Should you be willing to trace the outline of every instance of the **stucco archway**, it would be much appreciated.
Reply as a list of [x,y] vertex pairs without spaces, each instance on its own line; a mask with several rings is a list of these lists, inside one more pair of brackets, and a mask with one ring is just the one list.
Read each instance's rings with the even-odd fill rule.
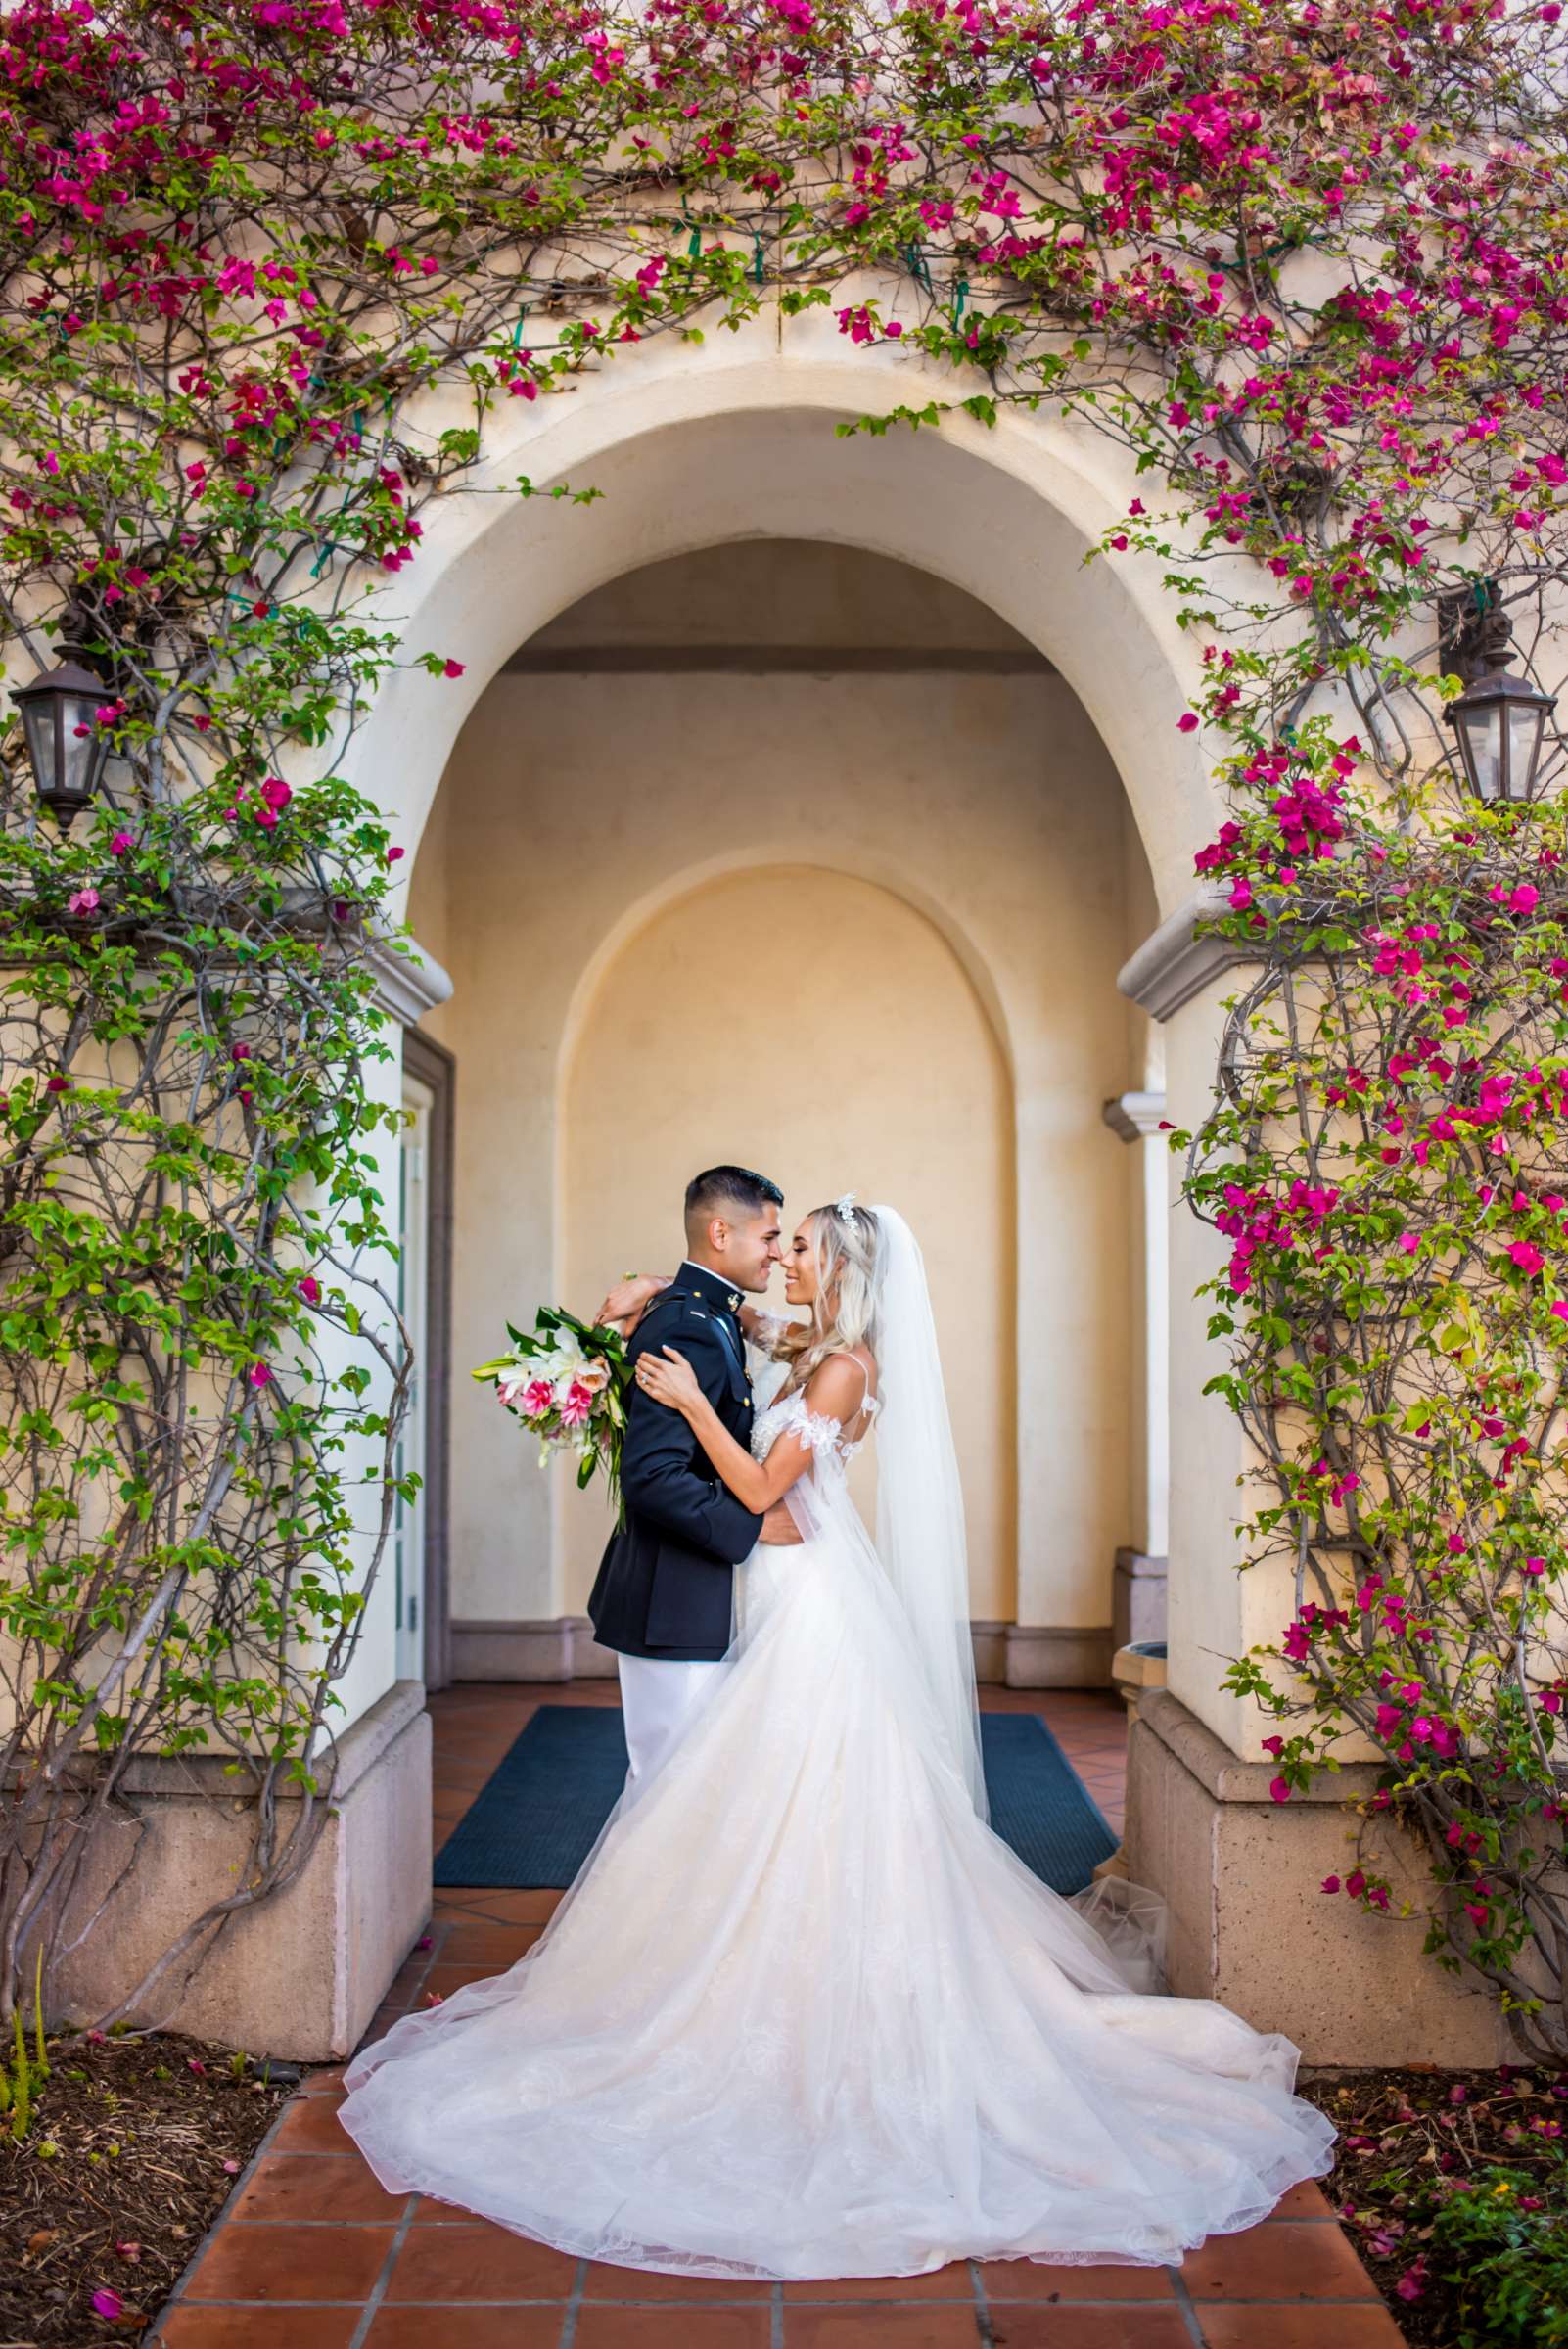
[[[454,499],[431,514],[418,568],[384,597],[412,657],[430,649],[465,662],[463,677],[436,686],[421,669],[392,678],[350,748],[348,765],[415,847],[462,723],[514,648],[607,579],[669,555],[754,537],[815,538],[891,556],[957,586],[994,611],[1058,668],[1096,725],[1131,806],[1163,912],[1190,886],[1192,852],[1219,821],[1213,786],[1189,739],[1176,730],[1195,677],[1195,650],[1176,628],[1157,563],[1084,561],[1132,490],[1111,444],[1056,417],[1003,418],[990,431],[959,414],[937,430],[839,437],[837,425],[903,399],[945,396],[951,386],[917,367],[891,368],[798,323],[782,344],[754,328],[723,351],[640,354],[582,384],[573,396],[501,418],[482,491]],[[540,494],[523,500],[512,485],[522,472],[542,491],[563,486],[603,492],[591,506]]]
[[[416,850],[460,731],[515,787],[492,837],[536,823],[540,802],[516,787],[529,769],[503,719],[532,710],[501,674],[515,649],[606,582],[684,553],[780,536],[892,558],[976,597],[1052,664],[1065,689],[1047,745],[1058,771],[1053,856],[1114,807],[1130,807],[1165,926],[1147,999],[1166,1021],[1172,1116],[1191,1124],[1209,1100],[1224,974],[1193,957],[1184,913],[1194,853],[1222,819],[1195,739],[1177,728],[1195,688],[1199,648],[1177,634],[1158,565],[1083,563],[1132,489],[1105,445],[1055,418],[1007,418],[993,434],[956,418],[938,434],[840,439],[835,422],[947,389],[939,379],[874,362],[837,343],[826,323],[767,321],[700,359],[669,348],[515,420],[491,463],[495,499],[457,501],[434,515],[411,601],[383,600],[413,657],[430,650],[467,662],[466,676],[442,689],[419,673],[395,679],[353,747],[351,770]],[[1144,1043],[1116,995],[1111,932],[1078,886],[1048,904],[1038,841],[1029,853],[970,806],[959,846],[983,846],[995,887],[979,891],[945,855],[928,893],[979,945],[1012,1047],[1017,1165],[1060,1173],[1074,1153],[1070,1198],[1018,1218],[1017,1288],[1070,1387],[1055,1410],[1020,1394],[1020,1619],[1045,1678],[1087,1626],[1078,1678],[1103,1677],[1099,1611],[1055,1564],[1073,1551],[1103,1577],[1109,1546],[1092,1513],[1116,1484],[1105,1465],[1126,1398],[1127,1335],[1092,1215],[1120,1216],[1129,1168],[1098,1115],[1119,1084],[1147,1107]],[[1249,1708],[1222,1687],[1222,1661],[1242,1649],[1268,1590],[1233,1575],[1235,1492],[1245,1444],[1205,1384],[1213,1370],[1198,1284],[1214,1268],[1208,1232],[1177,1215],[1172,1227],[1172,1683],[1147,1710],[1130,1790],[1129,1865],[1172,1898],[1175,1987],[1226,2001],[1332,2061],[1345,2053],[1343,1982],[1377,1982],[1363,2004],[1386,2008],[1386,1960],[1313,1905],[1314,1928],[1281,1958],[1278,1931],[1261,1931],[1252,1887],[1265,1879],[1300,1924],[1295,1893],[1335,1861],[1336,1814],[1305,1808],[1286,1853]],[[621,872],[590,925],[542,890],[525,906],[480,852],[491,926],[515,925],[517,984],[555,917],[564,949],[544,954],[524,1057],[541,1082],[519,1108],[489,1066],[511,1007],[490,1001],[461,1096],[511,1122],[479,1203],[492,1229],[517,1213],[515,1171],[558,1151],[553,1074],[576,989],[674,875],[702,864],[688,838],[654,855],[637,844],[653,871]],[[581,1654],[565,1622],[519,1620],[560,1602],[536,1565],[552,1549],[539,1479],[519,1451],[504,1552],[475,1558],[469,1602],[503,1620],[470,1624],[479,1674],[499,1680],[570,1672]],[[558,1289],[559,1227],[540,1197],[484,1304],[484,1333],[457,1359],[490,1351],[498,1298],[548,1296]],[[1032,916],[1037,957],[1007,974],[989,935],[992,894]],[[521,470],[540,487],[595,487],[604,502],[518,501],[507,484]],[[576,768],[569,812],[591,842],[595,781]],[[1430,2009],[1430,1975],[1407,1966],[1408,2013]],[[1390,2060],[1412,2045],[1403,2004],[1385,2035]],[[745,862],[780,848],[755,833]],[[521,1549],[536,1561],[526,1586],[516,1570]]]

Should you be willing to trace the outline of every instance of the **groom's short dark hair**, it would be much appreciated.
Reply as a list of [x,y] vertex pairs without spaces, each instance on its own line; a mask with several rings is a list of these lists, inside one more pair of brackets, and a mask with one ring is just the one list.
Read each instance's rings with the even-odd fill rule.
[[776,1184],[751,1170],[732,1165],[721,1165],[699,1174],[687,1185],[683,1204],[688,1237],[723,1209],[739,1210],[749,1217],[760,1216],[770,1206],[783,1207],[783,1194]]

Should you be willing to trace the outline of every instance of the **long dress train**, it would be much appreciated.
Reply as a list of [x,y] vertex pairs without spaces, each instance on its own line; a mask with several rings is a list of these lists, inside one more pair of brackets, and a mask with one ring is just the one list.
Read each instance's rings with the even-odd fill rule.
[[983,1821],[938,1719],[908,1626],[844,1484],[848,1446],[837,1422],[811,1416],[799,1394],[761,1412],[753,1442],[760,1457],[787,1427],[812,1444],[810,1533],[799,1547],[760,1547],[737,1575],[738,1636],[688,1730],[656,1774],[623,1794],[542,1939],[511,1969],[400,2021],[350,2064],[342,2120],[386,2187],[430,2193],[567,2251],[633,2268],[777,2280],[913,2275],[960,2258],[1025,2256],[1051,2263],[1173,2264],[1207,2236],[1251,2226],[1294,2184],[1331,2167],[1333,2126],[1292,2091],[1300,2050],[1210,2000],[1138,1995],[1081,1908],[1042,1885]]

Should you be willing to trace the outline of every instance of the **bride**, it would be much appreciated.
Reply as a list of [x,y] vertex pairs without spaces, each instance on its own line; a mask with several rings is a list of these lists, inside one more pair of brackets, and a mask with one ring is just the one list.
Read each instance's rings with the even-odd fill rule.
[[[576,2255],[646,2270],[772,2280],[913,2275],[970,2256],[1074,2264],[1172,2265],[1206,2238],[1259,2222],[1292,2185],[1331,2167],[1333,2125],[1292,2091],[1300,2050],[1212,2001],[1157,1995],[1160,1903],[1103,1886],[1068,1900],[1040,1883],[987,1825],[967,1610],[961,1497],[921,1255],[902,1218],[850,1197],[806,1217],[788,1256],[790,1303],[810,1307],[807,1323],[751,1323],[773,1353],[749,1453],[726,1434],[676,1352],[642,1356],[638,1378],[688,1420],[721,1480],[750,1510],[785,1500],[800,1543],[760,1544],[736,1576],[737,1635],[681,1737],[655,1771],[630,1781],[543,1936],[512,1969],[402,2019],[348,2065],[342,2119],[385,2187],[429,2193]],[[845,1469],[874,1425],[880,1459],[875,1545],[848,1491]]]

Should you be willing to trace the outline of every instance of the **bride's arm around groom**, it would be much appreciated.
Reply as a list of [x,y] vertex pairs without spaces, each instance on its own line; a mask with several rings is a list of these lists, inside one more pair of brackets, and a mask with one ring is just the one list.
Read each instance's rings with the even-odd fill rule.
[[[639,1383],[630,1390],[621,1474],[628,1511],[727,1566],[740,1562],[755,1547],[761,1517],[737,1499],[717,1476],[690,1423],[678,1411],[666,1408]],[[677,1337],[714,1424],[722,1429],[721,1408],[736,1384],[734,1360],[711,1319],[655,1299],[626,1350],[633,1364]]]
[[[744,1507],[724,1487],[685,1419],[661,1405],[634,1381],[629,1390],[621,1468],[624,1522],[610,1538],[587,1607],[599,1642],[624,1655],[685,1661],[715,1660],[725,1653],[731,1635],[733,1567],[752,1552],[761,1530],[762,1516]],[[726,1343],[707,1301],[686,1295],[678,1284],[663,1292],[644,1313],[626,1349],[632,1364],[676,1336],[691,1358],[696,1377],[720,1419],[749,1434],[752,1406],[738,1349]]]

